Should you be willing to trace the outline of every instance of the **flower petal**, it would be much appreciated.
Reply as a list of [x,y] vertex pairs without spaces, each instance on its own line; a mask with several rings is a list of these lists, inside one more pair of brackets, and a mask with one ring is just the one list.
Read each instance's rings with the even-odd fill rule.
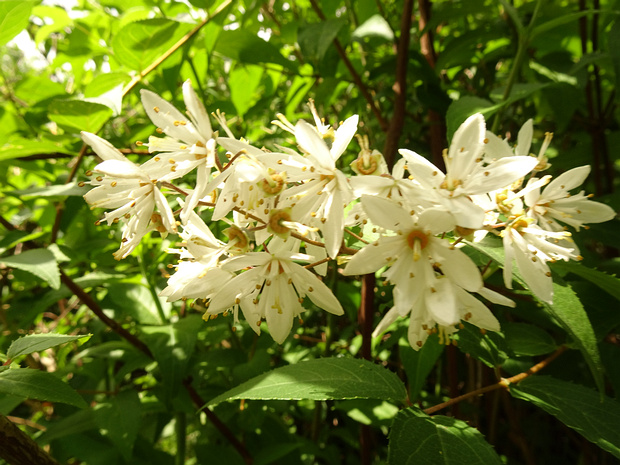
[[146,89],[142,89],[140,93],[143,106],[151,121],[166,134],[182,141],[189,145],[193,145],[201,139],[196,132],[191,122],[188,122],[186,117],[170,103],[163,99],[158,95]]

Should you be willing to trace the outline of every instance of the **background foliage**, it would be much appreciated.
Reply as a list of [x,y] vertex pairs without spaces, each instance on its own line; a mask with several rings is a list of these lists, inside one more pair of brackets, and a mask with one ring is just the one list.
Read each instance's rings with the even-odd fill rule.
[[[145,141],[154,130],[139,102],[139,89],[148,88],[182,108],[181,83],[190,78],[209,111],[225,111],[234,134],[270,148],[287,137],[270,123],[279,112],[292,121],[311,118],[306,103],[311,97],[331,125],[359,113],[360,131],[393,164],[399,148],[410,148],[441,165],[441,153],[455,129],[469,115],[481,110],[489,128],[514,140],[519,127],[533,117],[538,142],[547,131],[555,134],[550,150],[553,174],[588,163],[593,167],[586,190],[618,211],[617,176],[620,138],[617,84],[620,77],[620,34],[618,2],[601,0],[497,1],[485,0],[358,0],[226,1],[78,0],[70,7],[46,1],[4,0],[0,2],[0,164],[0,240],[1,332],[0,411],[44,448],[41,460],[88,464],[251,463],[258,464],[459,463],[617,463],[620,452],[620,338],[617,221],[596,225],[576,236],[585,264],[556,264],[556,302],[553,307],[539,304],[524,290],[509,294],[519,303],[515,309],[494,308],[503,332],[482,334],[468,325],[458,333],[458,345],[445,347],[432,337],[418,353],[408,346],[405,327],[395,327],[386,338],[371,340],[369,333],[392,303],[388,285],[366,281],[373,293],[362,296],[359,282],[341,277],[334,262],[326,279],[346,310],[344,318],[310,310],[282,346],[224,318],[203,322],[200,310],[184,303],[171,305],[158,297],[174,257],[164,252],[177,239],[150,237],[125,261],[113,260],[121,232],[94,224],[98,217],[85,203],[78,183],[97,162],[78,137],[81,130],[99,133],[138,162],[147,154],[135,141]],[[486,387],[487,393],[450,405],[435,417],[433,406]],[[496,257],[493,249],[481,248],[476,258],[482,267]],[[343,169],[357,156],[357,148],[351,146],[341,160]],[[520,376],[541,361],[545,375]],[[502,286],[498,273],[490,273],[489,284]],[[16,433],[22,449],[35,448]],[[509,377],[519,385],[494,384]]]

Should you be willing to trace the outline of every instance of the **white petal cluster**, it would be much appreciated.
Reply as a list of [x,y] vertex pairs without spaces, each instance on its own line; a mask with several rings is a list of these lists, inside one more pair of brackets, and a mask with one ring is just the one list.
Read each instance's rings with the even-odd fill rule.
[[[347,265],[342,272],[349,276],[380,272],[393,287],[393,305],[374,332],[377,336],[400,318],[409,318],[409,342],[417,350],[430,334],[437,331],[445,344],[465,320],[484,330],[499,331],[499,322],[479,296],[495,304],[514,306],[510,299],[485,287],[480,270],[466,253],[467,240],[478,240],[487,235],[499,236],[505,250],[504,281],[509,290],[517,273],[533,294],[545,302],[553,301],[553,283],[548,262],[580,258],[565,224],[578,230],[587,223],[606,221],[615,215],[609,206],[590,200],[583,192],[571,194],[589,174],[589,167],[574,168],[555,179],[537,174],[550,166],[544,153],[552,138],[548,133],[537,156],[530,154],[534,126],[530,119],[519,132],[515,147],[487,131],[482,114],[471,115],[457,130],[444,154],[445,173],[419,154],[404,148],[390,173],[381,153],[372,149],[368,135],[357,135],[360,147],[358,155],[346,154],[358,129],[359,117],[355,114],[333,128],[320,117],[312,101],[309,105],[315,125],[302,120],[292,124],[281,114],[274,123],[294,136],[294,143],[271,151],[234,136],[221,112],[214,115],[227,137],[221,137],[213,128],[205,108],[188,80],[182,85],[185,114],[150,90],[140,92],[144,109],[158,129],[145,145],[151,157],[139,166],[94,134],[83,133],[83,139],[102,159],[89,183],[95,187],[84,197],[92,207],[109,209],[103,218],[109,223],[123,222],[123,242],[114,257],[125,258],[149,231],[179,234],[179,244],[168,251],[180,257],[161,295],[172,301],[188,298],[204,306],[206,319],[231,312],[236,324],[240,311],[257,334],[264,319],[274,340],[282,344],[305,309],[302,303],[306,297],[318,308],[339,316],[345,311],[323,280],[330,259]],[[172,193],[180,207],[174,214],[167,197]],[[196,181],[188,186],[185,179],[194,172]]]

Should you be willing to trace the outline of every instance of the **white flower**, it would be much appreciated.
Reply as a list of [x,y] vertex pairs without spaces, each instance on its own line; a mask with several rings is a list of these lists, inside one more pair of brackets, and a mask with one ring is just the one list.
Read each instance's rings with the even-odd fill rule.
[[548,238],[558,242],[570,238],[570,232],[555,232],[543,230],[535,224],[535,220],[522,216],[511,222],[502,233],[505,256],[505,261],[503,274],[506,287],[512,289],[513,265],[514,259],[523,279],[532,292],[543,301],[551,304],[553,300],[553,283],[550,270],[547,264],[548,261],[579,259],[573,248],[569,249],[548,241]]
[[[85,200],[94,208],[105,208],[114,210],[105,214],[105,219],[109,225],[121,221],[125,224],[122,234],[122,243],[120,249],[114,253],[114,257],[119,260],[130,254],[145,234],[154,228],[164,235],[170,232],[176,232],[176,225],[174,216],[168,203],[156,184],[157,180],[151,178],[143,168],[132,163],[121,153],[105,140],[91,133],[82,132],[82,138],[104,161],[95,167],[93,171],[105,175],[95,177],[90,183],[96,187],[84,195]],[[153,213],[156,206],[160,213]]]
[[598,223],[610,220],[615,217],[615,211],[607,205],[593,201],[582,191],[572,196],[569,191],[581,185],[590,173],[590,166],[586,165],[572,169],[562,174],[549,183],[541,192],[540,188],[530,190],[524,197],[526,203],[529,207],[528,215],[537,220],[541,228],[552,231],[559,231],[564,228],[557,221],[573,226],[577,231],[586,223]]
[[188,79],[183,85],[183,96],[187,111],[187,118],[172,105],[153,92],[145,89],[141,90],[142,103],[150,119],[158,128],[158,132],[162,132],[169,136],[164,138],[150,137],[148,145],[149,152],[159,152],[159,155],[154,157],[142,167],[154,177],[163,182],[181,177],[198,167],[196,188],[186,200],[181,218],[185,223],[189,211],[194,209],[200,199],[206,194],[205,189],[210,176],[211,168],[215,166],[216,146],[210,121],[204,106],[197,96]]
[[458,225],[465,228],[478,229],[483,226],[485,211],[471,201],[470,196],[483,194],[506,187],[531,171],[538,164],[535,158],[527,156],[507,156],[487,164],[483,156],[485,137],[485,123],[481,114],[475,114],[467,119],[455,133],[449,150],[443,154],[447,170],[445,174],[423,157],[409,150],[401,149],[400,153],[407,159],[407,168],[417,181],[433,195],[437,203],[447,208],[454,216]]
[[208,314],[217,314],[239,306],[254,330],[259,334],[261,318],[265,318],[273,339],[279,343],[283,343],[292,328],[294,318],[299,316],[304,310],[301,303],[306,295],[316,306],[339,316],[344,313],[340,304],[329,288],[314,274],[294,261],[310,261],[311,257],[301,254],[297,254],[284,250],[276,250],[271,253],[263,252],[254,252],[241,256],[232,258],[222,265],[223,271],[242,272],[225,285],[212,297],[207,310]]
[[376,242],[363,248],[353,256],[344,271],[345,275],[367,274],[378,270],[387,265],[391,267],[382,274],[394,285],[394,312],[403,317],[411,312],[411,318],[432,329],[437,324],[442,327],[454,326],[464,317],[461,291],[478,292],[484,287],[479,270],[467,255],[460,250],[451,246],[448,241],[434,236],[454,229],[454,218],[446,211],[437,207],[423,210],[419,215],[390,200],[372,196],[362,196],[362,205],[372,222],[387,230],[394,231],[396,235],[380,237]]

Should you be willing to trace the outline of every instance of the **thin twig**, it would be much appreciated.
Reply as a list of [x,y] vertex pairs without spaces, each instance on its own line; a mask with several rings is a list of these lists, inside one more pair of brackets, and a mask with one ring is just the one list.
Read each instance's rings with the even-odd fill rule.
[[[340,56],[352,77],[354,82],[362,94],[364,98],[370,107],[380,126],[383,131],[387,131],[389,126],[376,103],[376,101],[363,81],[348,57],[345,50],[338,39],[334,38],[334,45],[339,55]],[[310,0],[311,5],[316,13],[322,21],[326,21],[326,18],[320,7],[315,0]]]
[[541,370],[547,366],[568,348],[565,346],[561,346],[554,353],[544,360],[533,366],[528,370],[510,378],[502,378],[498,383],[481,388],[451,399],[445,402],[426,409],[423,412],[430,415],[438,411],[472,397],[476,397],[485,393],[493,391],[502,388],[509,389],[510,384],[516,384]]

